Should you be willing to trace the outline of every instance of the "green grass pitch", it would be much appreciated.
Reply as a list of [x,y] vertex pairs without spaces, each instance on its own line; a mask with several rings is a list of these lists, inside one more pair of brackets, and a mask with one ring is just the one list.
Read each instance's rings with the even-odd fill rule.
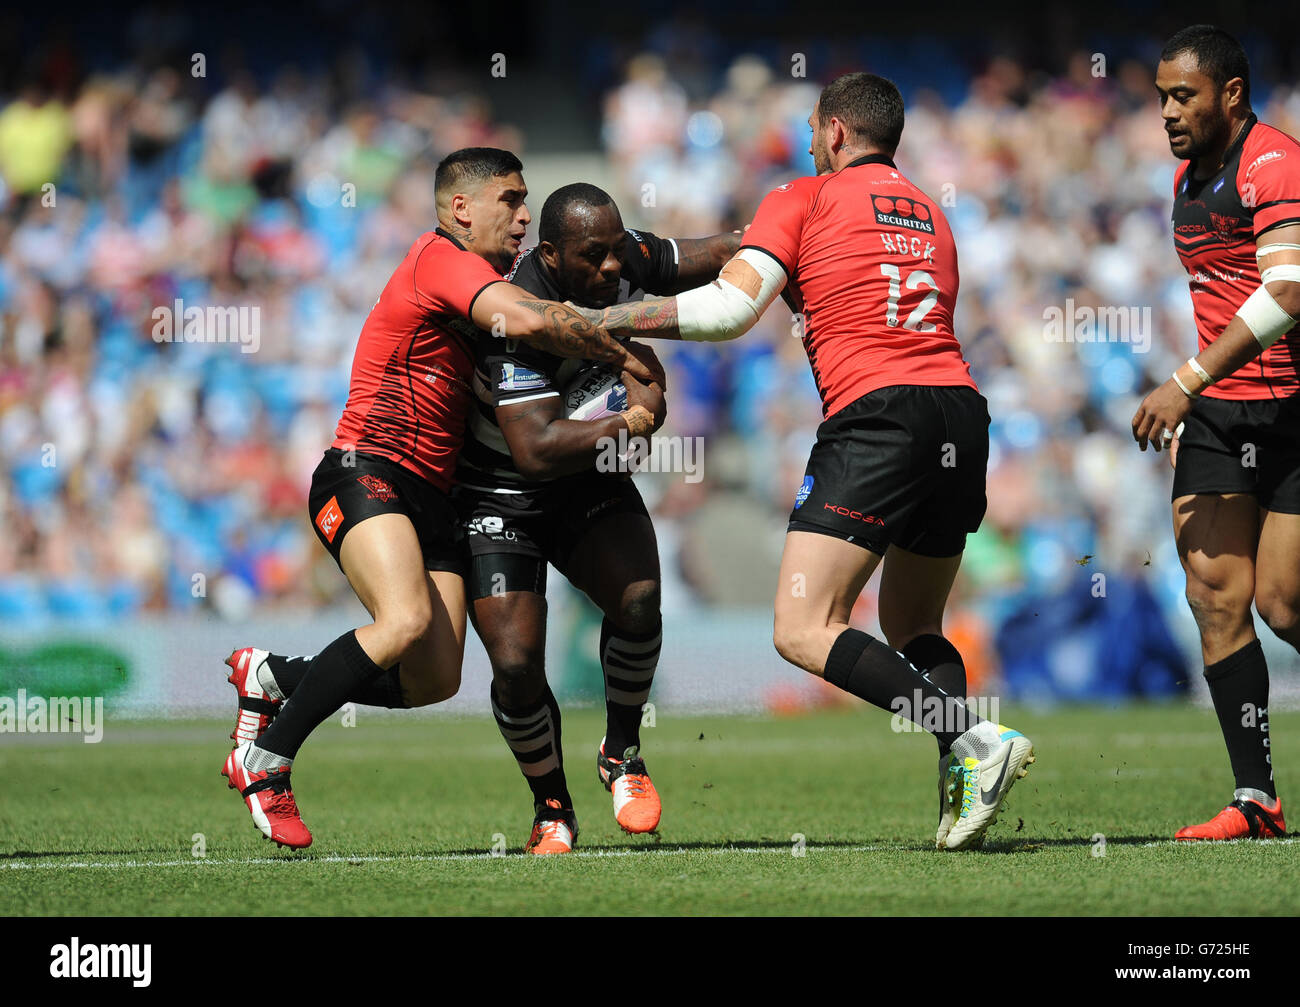
[[[953,854],[933,850],[936,758],[929,736],[891,732],[888,717],[874,711],[821,713],[793,718],[679,717],[665,710],[643,736],[645,755],[666,808],[658,836],[627,836],[617,829],[593,762],[603,723],[595,710],[568,711],[564,721],[567,763],[581,830],[577,855],[534,859],[520,853],[532,819],[528,791],[490,720],[359,715],[355,728],[329,722],[304,746],[295,771],[295,791],[316,843],[300,854],[279,850],[257,834],[244,807],[218,774],[230,723],[109,721],[103,742],[88,746],[77,736],[0,736],[5,797],[0,806],[0,913],[11,915],[618,914],[1125,915],[1186,914],[1263,915],[1300,913],[1300,889],[1288,883],[1300,859],[1295,839],[1213,845],[1174,844],[1175,828],[1213,815],[1232,795],[1226,757],[1212,712],[1173,705],[1042,713],[1007,708],[1001,718],[1033,738],[1039,759],[1014,790],[983,851]],[[1275,713],[1271,719],[1285,805],[1290,767],[1300,762],[1300,714]],[[497,835],[505,836],[505,856],[490,855]]]

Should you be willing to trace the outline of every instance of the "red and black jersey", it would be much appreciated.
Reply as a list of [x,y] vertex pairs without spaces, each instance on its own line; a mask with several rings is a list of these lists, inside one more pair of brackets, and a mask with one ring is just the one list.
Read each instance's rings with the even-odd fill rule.
[[[1293,137],[1258,121],[1252,114],[1226,153],[1221,170],[1204,180],[1193,177],[1192,162],[1184,162],[1176,173],[1172,219],[1175,248],[1188,274],[1198,333],[1198,353],[1216,340],[1248,297],[1262,284],[1256,257],[1258,236],[1281,225],[1300,223],[1300,145]],[[1215,399],[1249,400],[1290,397],[1300,391],[1300,325],[1232,375],[1222,379],[1202,394]]]
[[938,205],[899,173],[890,157],[866,154],[833,174],[802,178],[778,187],[764,198],[741,245],[766,252],[781,263],[789,279],[785,293],[793,309],[803,314],[803,340],[827,417],[877,388],[896,385],[975,386],[953,330],[953,315],[959,282],[956,248],[950,228]]
[[363,452],[392,460],[446,492],[451,486],[472,397],[471,387],[478,330],[468,317],[479,293],[502,278],[483,258],[470,252],[440,228],[419,237],[391,277],[362,327],[353,363],[349,395],[332,447]]

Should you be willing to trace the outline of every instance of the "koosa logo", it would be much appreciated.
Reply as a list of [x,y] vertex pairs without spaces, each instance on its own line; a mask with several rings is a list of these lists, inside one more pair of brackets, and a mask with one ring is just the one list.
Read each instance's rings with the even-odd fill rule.
[[877,223],[895,227],[901,227],[920,231],[930,234],[935,234],[930,208],[924,203],[907,198],[892,198],[887,196],[872,195],[872,201]]

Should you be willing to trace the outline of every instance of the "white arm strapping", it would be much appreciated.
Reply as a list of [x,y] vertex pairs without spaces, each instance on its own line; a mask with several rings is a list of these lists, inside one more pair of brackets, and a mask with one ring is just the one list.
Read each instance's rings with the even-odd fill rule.
[[1291,250],[1300,250],[1300,244],[1286,243],[1276,243],[1258,247],[1256,254],[1256,258],[1261,258],[1277,252]]
[[1262,348],[1266,349],[1294,327],[1296,320],[1282,309],[1262,283],[1247,299],[1237,311],[1236,316],[1242,319],[1251,331]]
[[758,295],[752,298],[729,281],[720,278],[715,282],[677,295],[678,330],[682,340],[705,341],[723,341],[736,338],[750,329],[785,286],[786,276],[783,268],[773,257],[756,249],[742,248],[736,257],[748,263],[759,275],[761,284]]
[[1300,282],[1300,264],[1280,264],[1264,269],[1261,274],[1261,278],[1265,284],[1278,281]]

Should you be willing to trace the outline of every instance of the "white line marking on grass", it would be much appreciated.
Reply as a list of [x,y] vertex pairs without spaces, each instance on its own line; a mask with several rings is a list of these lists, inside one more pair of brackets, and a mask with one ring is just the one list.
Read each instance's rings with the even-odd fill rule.
[[1300,842],[1300,837],[1290,837],[1286,838],[1263,838],[1255,839],[1243,838],[1228,840],[1196,840],[1192,841],[1172,839],[1148,842],[1142,845],[1147,848],[1173,846],[1186,847],[1215,847],[1236,845],[1247,843],[1254,845],[1289,845]]
[[[164,861],[74,862],[41,863],[37,862],[16,862],[0,864],[0,870],[56,870],[128,868],[141,869],[198,866],[258,866],[276,864],[341,864],[453,862],[521,858],[526,854],[514,853],[499,858],[485,852],[424,855],[339,855],[298,857],[292,856],[219,859],[196,858]],[[770,847],[749,847],[692,849],[681,847],[652,847],[616,850],[577,850],[561,856],[593,859],[653,855],[706,855],[778,853],[790,857],[790,844],[783,844]],[[807,846],[807,852],[849,852],[902,851],[909,847],[863,845],[859,846]]]

